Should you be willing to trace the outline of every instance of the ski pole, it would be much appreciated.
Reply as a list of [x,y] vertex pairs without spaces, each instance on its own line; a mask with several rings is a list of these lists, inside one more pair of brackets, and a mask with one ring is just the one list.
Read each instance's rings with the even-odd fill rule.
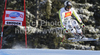
[[63,44],[62,43],[65,38],[65,34],[64,36],[61,43],[59,44]]

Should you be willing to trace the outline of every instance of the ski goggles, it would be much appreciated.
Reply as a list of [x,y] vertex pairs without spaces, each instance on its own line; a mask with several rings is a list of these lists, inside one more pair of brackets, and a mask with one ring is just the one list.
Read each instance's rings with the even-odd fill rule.
[[66,6],[67,9],[71,9],[73,7],[71,6]]

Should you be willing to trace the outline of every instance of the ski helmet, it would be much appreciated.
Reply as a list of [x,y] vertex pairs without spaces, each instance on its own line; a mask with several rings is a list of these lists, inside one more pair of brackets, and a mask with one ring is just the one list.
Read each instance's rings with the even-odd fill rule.
[[66,8],[69,9],[73,6],[72,5],[70,1],[65,1],[64,4],[65,10]]

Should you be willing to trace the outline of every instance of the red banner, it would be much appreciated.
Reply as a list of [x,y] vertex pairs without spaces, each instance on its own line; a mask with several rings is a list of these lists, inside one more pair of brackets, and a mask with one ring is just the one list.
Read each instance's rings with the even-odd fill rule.
[[26,26],[25,16],[23,11],[11,10],[5,10],[5,12],[3,18],[3,24],[6,25],[15,25]]

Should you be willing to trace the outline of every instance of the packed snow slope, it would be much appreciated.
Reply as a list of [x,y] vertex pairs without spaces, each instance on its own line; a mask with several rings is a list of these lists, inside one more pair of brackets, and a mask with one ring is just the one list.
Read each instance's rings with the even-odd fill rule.
[[84,50],[66,50],[52,49],[0,49],[0,55],[100,55],[100,51],[96,51]]

